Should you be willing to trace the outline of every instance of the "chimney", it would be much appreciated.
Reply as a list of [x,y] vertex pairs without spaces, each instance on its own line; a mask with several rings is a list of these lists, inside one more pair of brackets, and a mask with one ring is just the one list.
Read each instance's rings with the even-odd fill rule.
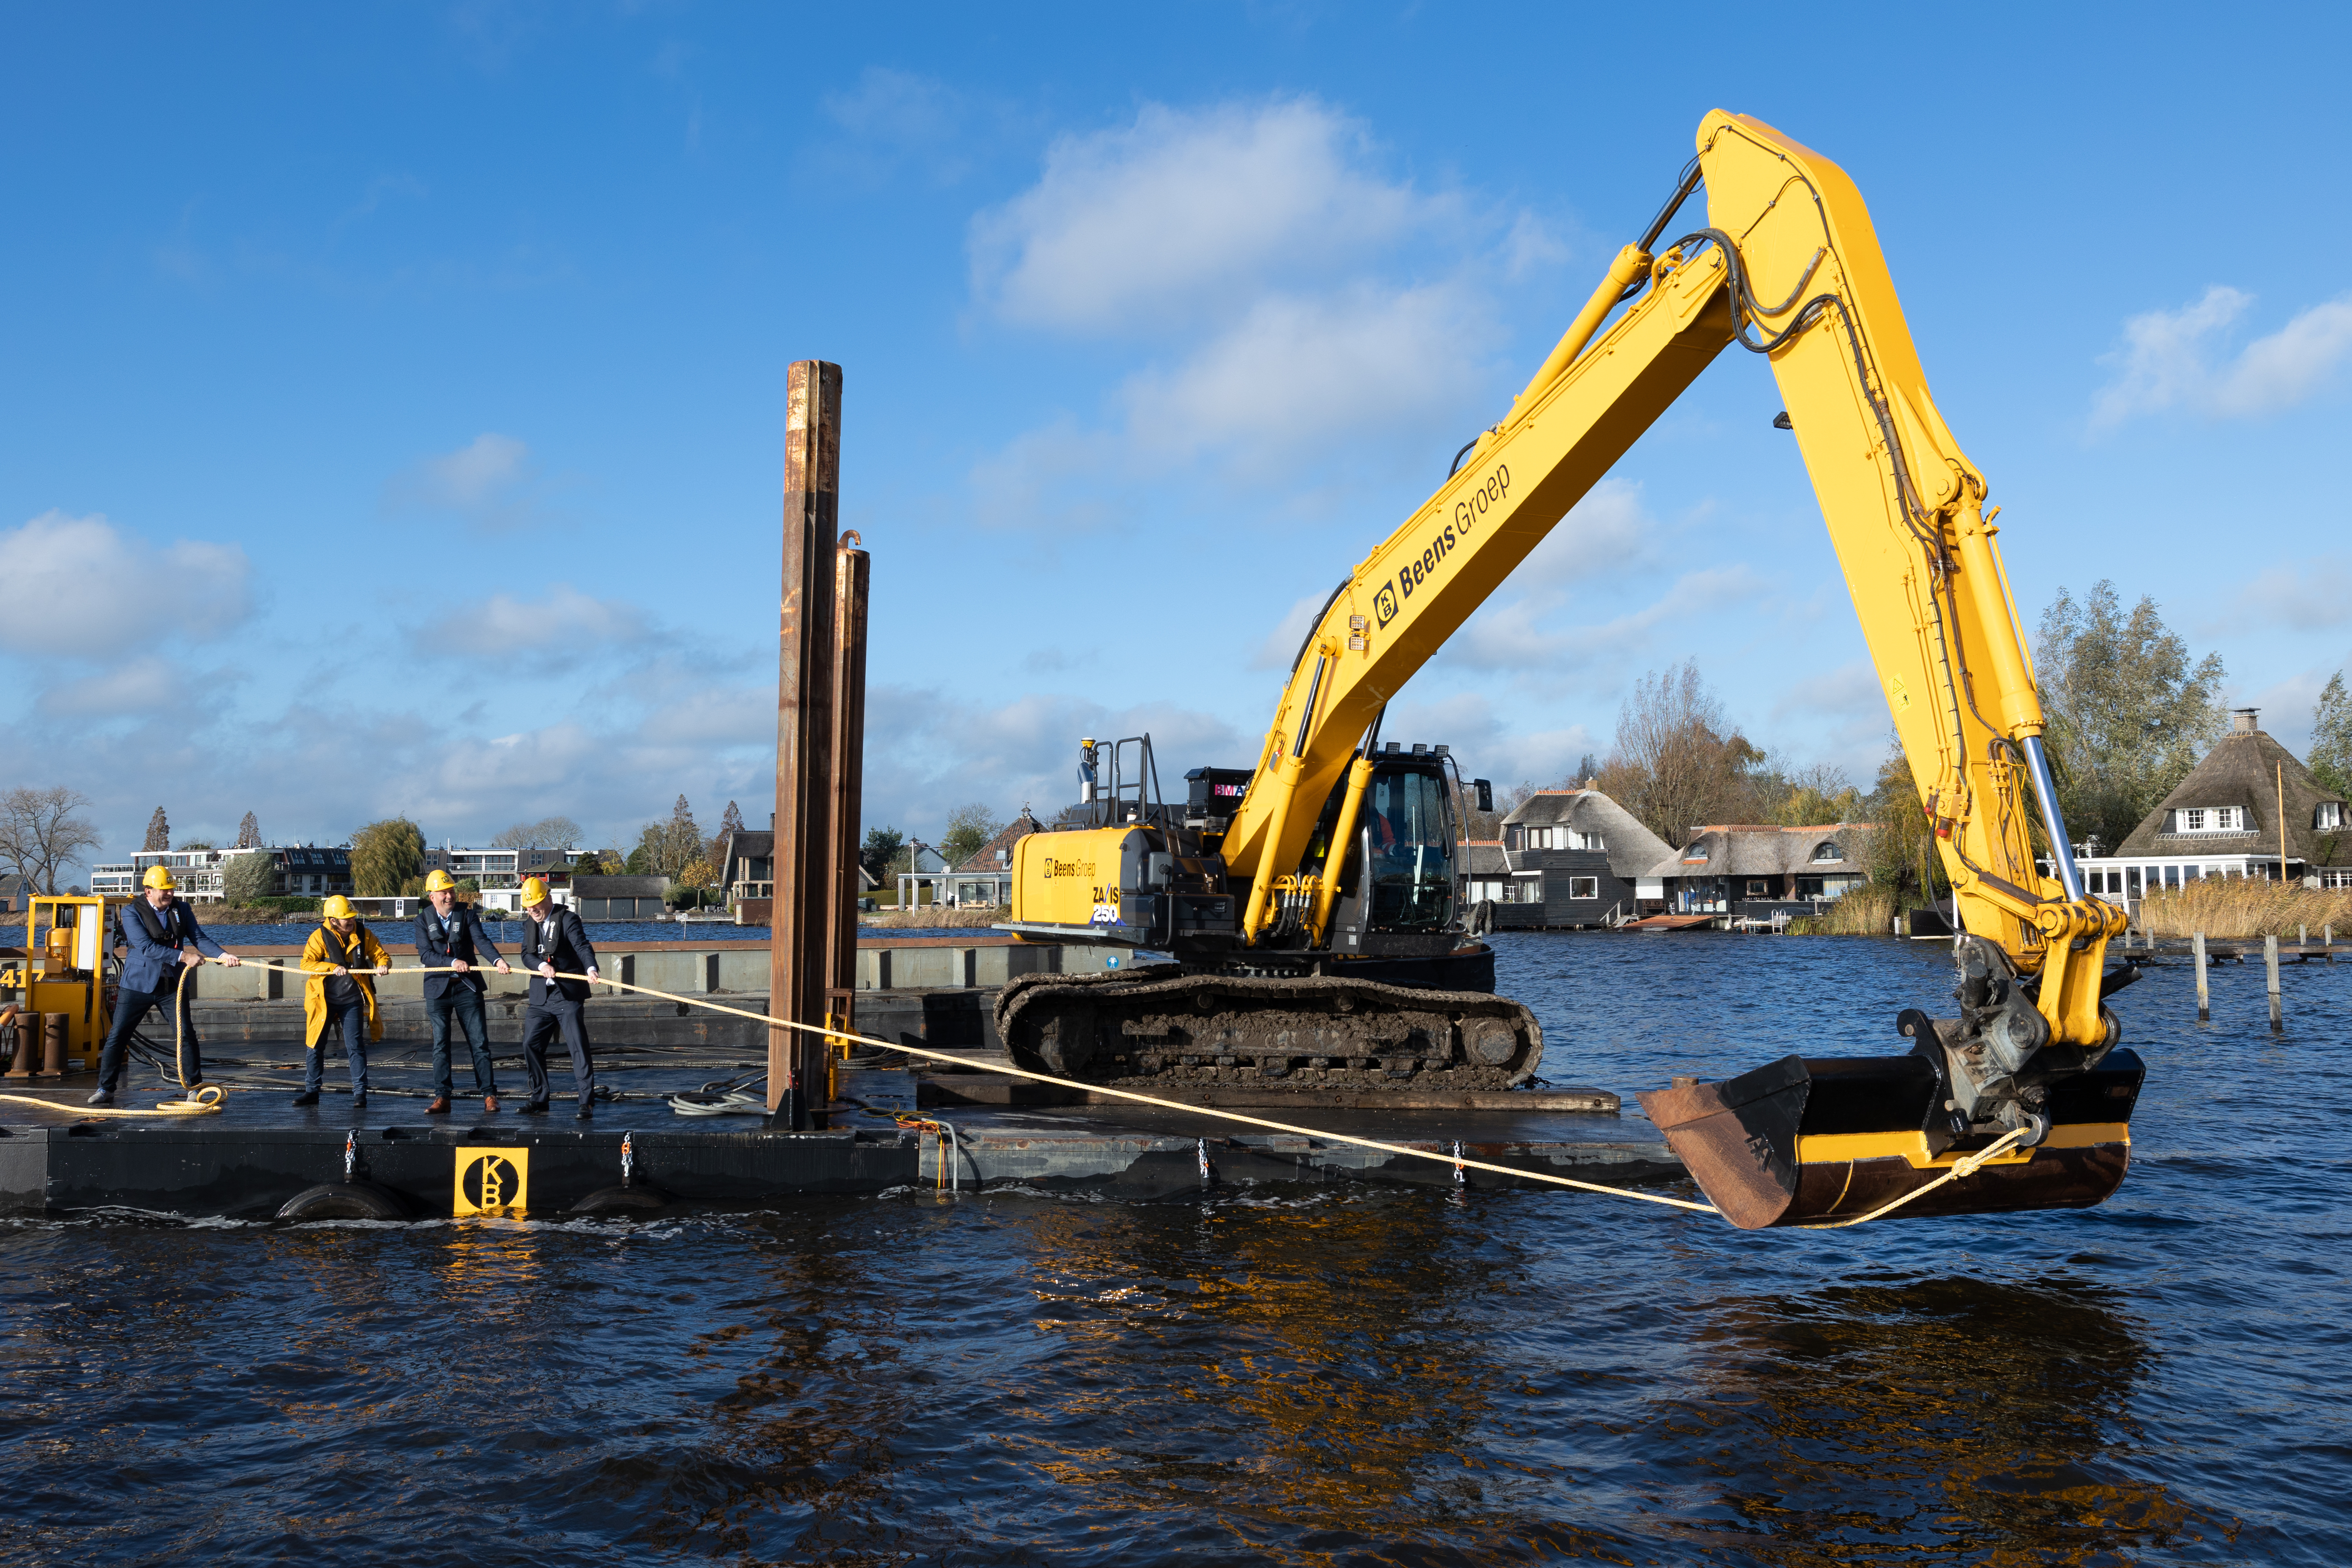
[[2233,709],[2233,734],[2252,734],[2257,731],[2256,719],[2260,709],[2252,707]]

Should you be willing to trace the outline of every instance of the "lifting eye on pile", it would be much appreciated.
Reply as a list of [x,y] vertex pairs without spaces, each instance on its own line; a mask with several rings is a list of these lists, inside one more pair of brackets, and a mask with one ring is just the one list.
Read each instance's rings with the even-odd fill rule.
[[1784,410],[1775,415],[1772,422],[1772,428],[1784,431],[1792,431],[1793,427],[1790,414]]

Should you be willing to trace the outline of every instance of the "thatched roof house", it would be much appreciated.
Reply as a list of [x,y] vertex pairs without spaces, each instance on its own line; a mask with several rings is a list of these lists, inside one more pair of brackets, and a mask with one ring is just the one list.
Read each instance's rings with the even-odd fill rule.
[[2283,858],[2287,879],[2352,887],[2352,808],[2256,724],[2258,709],[2236,709],[2232,728],[2118,847],[2079,860],[2091,893],[2132,901],[2149,889],[2211,876],[2279,878]]
[[1734,906],[1751,903],[1764,904],[1838,898],[1868,878],[1869,840],[1880,828],[1867,822],[1840,822],[1790,827],[1769,824],[1720,824],[1694,827],[1684,848],[1664,856],[1643,872],[1644,897],[1663,899],[1676,912],[1740,913]]

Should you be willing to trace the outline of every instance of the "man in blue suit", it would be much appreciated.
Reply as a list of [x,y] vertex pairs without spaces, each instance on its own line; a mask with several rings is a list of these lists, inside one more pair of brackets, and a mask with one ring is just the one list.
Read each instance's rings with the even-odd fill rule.
[[425,882],[429,906],[417,914],[415,925],[414,946],[425,969],[456,971],[426,974],[422,984],[432,1030],[432,1066],[435,1077],[434,1097],[424,1110],[426,1114],[448,1113],[454,1092],[451,1063],[450,1026],[453,1013],[469,1046],[477,1088],[483,1095],[483,1110],[493,1113],[499,1109],[487,1030],[483,997],[485,983],[475,968],[486,956],[504,975],[512,970],[486,935],[477,907],[456,899],[456,883],[446,871],[436,868]]
[[593,987],[584,980],[558,977],[563,975],[596,976],[597,958],[580,919],[572,910],[554,904],[543,880],[526,878],[521,890],[527,921],[520,956],[524,967],[534,972],[525,1025],[522,1059],[530,1082],[530,1100],[522,1109],[528,1115],[546,1113],[551,1088],[545,1052],[551,1038],[560,1031],[570,1053],[575,1079],[577,1119],[592,1118],[595,1082],[584,1022],[584,1004]]
[[209,956],[232,967],[241,963],[203,933],[190,908],[174,898],[175,881],[167,866],[154,865],[144,873],[142,895],[121,908],[119,925],[130,954],[124,963],[116,1009],[101,1051],[99,1089],[87,1101],[90,1105],[111,1105],[121,1080],[127,1040],[149,1011],[169,998],[176,1009],[179,1075],[191,1089],[202,1080],[200,1049],[187,1005],[185,974]]

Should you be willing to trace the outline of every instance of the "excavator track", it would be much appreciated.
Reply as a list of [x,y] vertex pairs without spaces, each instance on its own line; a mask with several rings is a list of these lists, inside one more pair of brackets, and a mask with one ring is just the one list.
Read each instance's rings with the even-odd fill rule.
[[1215,1084],[1370,1091],[1421,1089],[1502,1090],[1522,1086],[1533,1077],[1542,1056],[1542,1029],[1527,1007],[1488,992],[1433,990],[1328,976],[1274,977],[1186,973],[1167,964],[1124,973],[1087,976],[1033,975],[1014,978],[994,1005],[998,1032],[1017,1065],[1084,1082],[1129,1088]]

